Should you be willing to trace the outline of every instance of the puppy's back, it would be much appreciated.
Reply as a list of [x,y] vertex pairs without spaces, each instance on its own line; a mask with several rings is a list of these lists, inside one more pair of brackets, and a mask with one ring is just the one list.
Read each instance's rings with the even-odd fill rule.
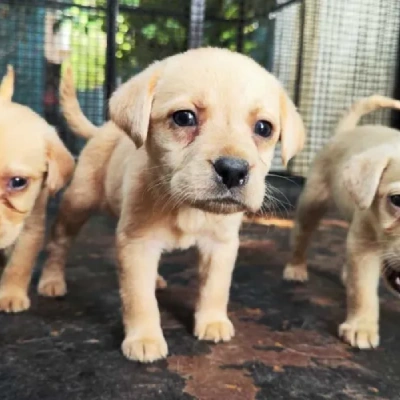
[[388,97],[378,95],[374,95],[359,100],[354,103],[341,119],[338,124],[334,135],[323,149],[318,154],[315,161],[316,166],[322,164],[324,169],[328,172],[334,169],[338,169],[351,156],[383,143],[400,142],[400,131],[381,125],[367,125],[357,126],[361,118],[368,113],[384,108],[389,108],[400,109],[400,101],[392,99]]

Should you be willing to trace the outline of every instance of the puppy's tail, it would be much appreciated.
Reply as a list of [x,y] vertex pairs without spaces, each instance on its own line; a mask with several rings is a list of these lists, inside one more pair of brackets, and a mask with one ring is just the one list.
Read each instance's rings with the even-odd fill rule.
[[89,139],[95,135],[99,130],[100,128],[93,124],[83,113],[78,101],[73,79],[72,67],[68,66],[62,78],[60,86],[60,102],[63,114],[69,126],[74,133],[84,138]]
[[0,98],[6,99],[7,100],[11,100],[14,92],[14,81],[15,75],[13,67],[9,64],[7,67],[7,72],[5,76],[3,78],[0,84]]
[[359,100],[352,105],[350,109],[340,121],[336,129],[336,133],[347,131],[354,129],[357,125],[361,117],[373,111],[383,108],[389,108],[400,109],[400,101],[387,97],[379,95],[372,95],[372,96],[363,98]]

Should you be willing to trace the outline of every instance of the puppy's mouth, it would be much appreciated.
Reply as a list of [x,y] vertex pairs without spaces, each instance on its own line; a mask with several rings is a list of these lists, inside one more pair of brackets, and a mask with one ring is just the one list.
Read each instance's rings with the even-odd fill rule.
[[394,268],[386,261],[384,261],[384,266],[382,271],[382,275],[383,281],[386,287],[394,294],[399,297],[400,297],[400,269]]
[[232,196],[224,196],[220,197],[201,199],[197,199],[192,202],[192,206],[201,210],[213,213],[220,214],[232,214],[232,213],[249,211],[248,205],[247,207],[246,204]]

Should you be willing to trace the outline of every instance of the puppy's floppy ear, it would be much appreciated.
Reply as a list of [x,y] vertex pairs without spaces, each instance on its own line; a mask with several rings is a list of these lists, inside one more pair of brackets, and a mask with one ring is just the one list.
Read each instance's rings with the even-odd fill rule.
[[54,194],[67,184],[71,178],[75,167],[75,162],[73,157],[63,143],[54,129],[51,129],[45,133],[46,144],[47,162],[48,167],[46,184],[51,194]]
[[282,88],[281,90],[280,97],[280,122],[281,130],[280,134],[281,146],[281,151],[282,161],[285,167],[287,166],[289,160],[303,149],[305,138],[305,129],[303,121],[294,104]]
[[162,71],[163,62],[155,62],[143,71],[132,78],[118,88],[111,98],[109,104],[110,116],[112,121],[130,136],[138,148],[142,146],[146,139],[149,127],[151,110],[153,101],[155,88]]
[[0,84],[0,98],[6,99],[11,101],[14,91],[14,78],[15,76],[13,67],[9,64],[7,67],[7,72],[5,76],[3,78]]
[[383,173],[390,161],[391,157],[391,150],[388,145],[384,145],[379,148],[370,149],[351,157],[344,165],[342,173],[343,182],[344,186],[359,208],[364,210],[370,207],[374,199]]

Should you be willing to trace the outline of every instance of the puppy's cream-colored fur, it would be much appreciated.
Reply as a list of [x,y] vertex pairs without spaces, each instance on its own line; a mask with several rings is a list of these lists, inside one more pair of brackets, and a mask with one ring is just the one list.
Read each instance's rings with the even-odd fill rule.
[[[61,210],[48,247],[49,257],[44,270],[42,291],[50,295],[64,294],[66,289],[63,273],[67,251],[72,238],[95,209],[108,209],[118,218],[117,243],[120,285],[125,333],[122,349],[126,357],[144,362],[154,361],[167,355],[167,344],[163,336],[155,293],[158,264],[162,251],[196,245],[199,251],[200,290],[195,315],[195,334],[198,338],[217,342],[230,340],[235,331],[227,315],[227,308],[232,271],[235,263],[239,242],[238,234],[244,211],[257,211],[262,205],[265,189],[265,177],[268,173],[276,142],[281,141],[283,159],[285,163],[302,148],[304,140],[303,123],[293,104],[276,79],[251,59],[239,54],[216,48],[202,48],[179,54],[153,64],[120,87],[110,101],[111,121],[100,128],[95,127],[81,114],[69,73],[63,77],[61,97],[67,122],[79,134],[92,138],[82,152],[74,178],[62,201]],[[221,157],[231,157],[249,164],[249,175],[239,186],[228,189],[218,180],[214,162]],[[179,110],[188,110],[196,116],[197,123],[192,126],[180,126],[172,116]],[[258,120],[268,121],[273,128],[269,137],[261,137],[253,131]]]
[[342,276],[347,292],[347,319],[339,328],[339,335],[347,342],[353,346],[361,348],[373,348],[379,345],[379,308],[378,287],[381,267],[384,261],[391,262],[400,256],[400,132],[387,127],[370,125],[356,126],[362,115],[380,108],[393,108],[400,109],[400,102],[392,99],[376,95],[362,99],[355,103],[339,124],[334,136],[327,145],[317,156],[306,183],[304,190],[299,198],[292,237],[292,254],[291,259],[284,272],[285,280],[307,281],[306,251],[312,234],[331,202],[335,204],[341,213],[350,223],[347,241],[347,259]]
[[[73,158],[64,146],[54,129],[43,119],[27,107],[11,102],[14,90],[14,69],[10,66],[0,85],[0,147],[1,151],[0,170],[0,248],[6,251],[9,258],[0,283],[0,311],[15,312],[27,309],[30,303],[27,293],[32,271],[37,255],[41,248],[45,230],[45,219],[47,202],[49,194],[54,193],[65,185],[72,175],[74,164]],[[15,186],[15,181],[19,181],[20,186]]]

